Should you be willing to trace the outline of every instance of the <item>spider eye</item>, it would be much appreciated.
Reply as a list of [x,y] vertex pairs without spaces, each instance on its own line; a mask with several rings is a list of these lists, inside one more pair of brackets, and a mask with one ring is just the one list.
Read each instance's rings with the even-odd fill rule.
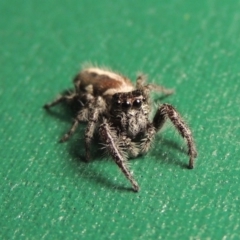
[[136,108],[140,108],[142,104],[142,101],[140,99],[136,99],[133,103],[133,106]]
[[129,109],[131,107],[131,103],[128,101],[126,101],[122,103],[122,108],[125,109]]
[[121,106],[121,102],[122,101],[118,100],[114,102],[114,107],[120,107]]

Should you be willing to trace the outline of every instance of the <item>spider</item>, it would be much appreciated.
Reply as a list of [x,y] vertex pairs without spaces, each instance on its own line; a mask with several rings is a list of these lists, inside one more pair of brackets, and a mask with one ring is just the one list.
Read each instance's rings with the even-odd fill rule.
[[135,193],[139,191],[139,186],[129,169],[127,162],[129,157],[134,157],[148,152],[154,140],[156,134],[163,126],[165,122],[169,119],[182,137],[185,139],[188,147],[189,163],[189,168],[192,169],[194,164],[194,158],[198,157],[191,131],[175,108],[171,105],[165,103],[159,106],[152,121],[148,119],[151,109],[150,96],[151,90],[160,91],[166,94],[171,94],[173,91],[157,85],[151,84],[146,84],[146,77],[143,75],[139,75],[136,80],[136,86],[133,85],[129,79],[122,75],[107,69],[95,67],[84,68],[73,80],[75,88],[72,92],[65,93],[55,100],[43,106],[48,109],[60,103],[65,102],[69,104],[78,104],[79,108],[77,114],[69,131],[61,138],[60,142],[65,142],[71,137],[76,130],[80,122],[87,122],[87,126],[85,132],[85,144],[86,160],[90,160],[90,148],[94,133],[98,132],[99,137],[105,149],[121,170],[125,176],[130,182]]

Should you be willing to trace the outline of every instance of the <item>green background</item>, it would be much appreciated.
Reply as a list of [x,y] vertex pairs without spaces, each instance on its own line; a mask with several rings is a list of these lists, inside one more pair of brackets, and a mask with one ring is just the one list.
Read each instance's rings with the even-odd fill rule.
[[[239,194],[240,154],[240,96],[240,1],[209,0],[193,1],[189,0],[107,1],[72,0],[68,1],[38,1],[2,0],[0,4],[0,134],[0,163],[0,190],[0,239],[7,239],[240,239],[240,198]],[[72,115],[63,107],[56,107],[50,115],[41,108],[43,104],[52,100],[63,90],[72,87],[72,77],[77,73],[84,62],[90,62],[117,70],[134,80],[137,72],[141,71],[147,74],[150,82],[155,82],[176,90],[175,94],[163,100],[174,105],[182,114],[193,131],[199,153],[194,170],[188,170],[185,166],[188,161],[185,144],[169,123],[156,139],[155,145],[148,155],[131,160],[130,166],[141,188],[140,193],[133,193],[130,189],[130,185],[113,161],[100,157],[99,152],[89,164],[83,162],[79,156],[83,153],[83,126],[71,140],[64,144],[59,144],[58,139],[70,128]]]

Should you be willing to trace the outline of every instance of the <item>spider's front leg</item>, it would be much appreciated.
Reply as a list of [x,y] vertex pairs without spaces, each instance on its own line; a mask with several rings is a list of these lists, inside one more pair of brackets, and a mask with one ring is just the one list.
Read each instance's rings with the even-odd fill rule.
[[105,119],[104,120],[103,124],[100,125],[99,131],[100,137],[103,142],[104,143],[107,150],[118,166],[124,174],[126,177],[131,183],[134,191],[137,192],[139,191],[139,187],[137,182],[134,179],[130,171],[127,166],[127,161],[126,154],[120,146],[116,131],[111,127],[110,126]]
[[197,156],[197,153],[194,141],[190,130],[180,115],[176,110],[174,107],[169,104],[164,104],[159,107],[159,108],[153,120],[153,124],[156,130],[160,130],[164,124],[168,117],[172,123],[181,135],[186,141],[188,146],[188,155],[190,156],[189,163],[189,168],[192,169],[194,164],[194,158],[198,157]]
[[89,161],[90,157],[90,145],[99,119],[99,115],[103,113],[106,109],[106,104],[103,98],[99,96],[95,98],[93,103],[89,108],[88,124],[86,129],[85,132],[85,146],[86,156],[86,160]]

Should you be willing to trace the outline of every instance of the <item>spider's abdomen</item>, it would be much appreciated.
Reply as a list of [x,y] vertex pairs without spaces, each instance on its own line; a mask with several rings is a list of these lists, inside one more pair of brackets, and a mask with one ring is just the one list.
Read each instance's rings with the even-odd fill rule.
[[129,92],[134,90],[134,86],[132,84],[129,79],[121,75],[111,71],[98,68],[94,67],[90,68],[87,68],[82,71],[75,77],[74,82],[75,86],[77,90],[78,91],[82,93],[89,93],[95,96],[107,96],[112,95],[118,92]]

